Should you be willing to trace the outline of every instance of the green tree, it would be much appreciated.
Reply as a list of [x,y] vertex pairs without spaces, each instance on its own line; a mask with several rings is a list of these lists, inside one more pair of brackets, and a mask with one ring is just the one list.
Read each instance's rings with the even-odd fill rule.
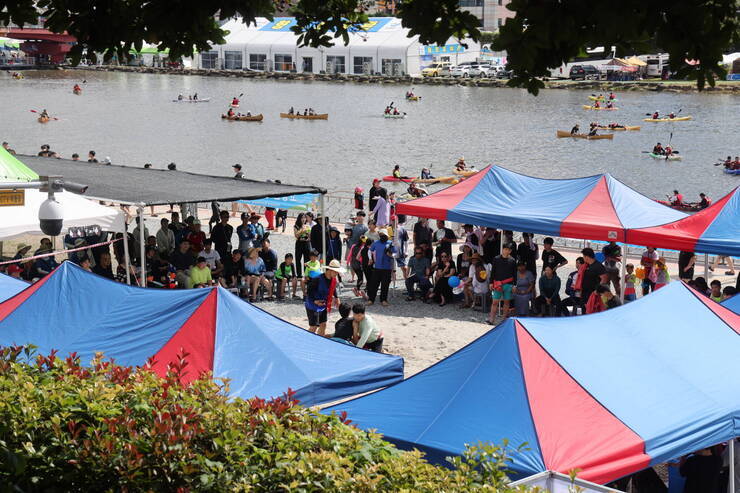
[[[654,43],[668,51],[680,76],[695,78],[700,88],[724,74],[719,64],[723,50],[740,43],[736,0],[623,0],[619,3],[603,0],[512,0],[508,7],[516,15],[501,27],[493,49],[507,51],[514,76],[510,83],[536,93],[543,84],[538,78],[571,59],[588,47],[615,45],[619,52],[649,51]],[[168,49],[172,58],[191,55],[195,51],[208,50],[211,44],[223,44],[225,34],[214,19],[240,16],[248,23],[253,23],[257,17],[272,17],[275,13],[292,12],[298,23],[292,28],[299,36],[299,43],[312,46],[324,46],[349,41],[349,33],[365,23],[374,4],[365,0],[217,0],[206,2],[194,2],[183,0],[108,0],[104,2],[87,2],[71,0],[0,0],[0,24],[36,23],[39,12],[49,29],[56,32],[66,31],[79,40],[70,55],[77,61],[85,51],[124,58],[132,48],[138,51],[143,42],[157,44],[161,50]],[[399,0],[396,11],[404,25],[425,44],[445,44],[450,37],[482,39],[478,19],[472,14],[459,9],[459,0]],[[684,59],[701,60],[699,65],[679,67]]]

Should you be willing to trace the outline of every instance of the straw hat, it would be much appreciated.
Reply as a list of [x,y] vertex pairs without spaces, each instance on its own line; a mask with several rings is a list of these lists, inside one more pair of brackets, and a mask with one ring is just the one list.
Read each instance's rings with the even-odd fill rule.
[[17,246],[16,253],[20,253],[21,251],[28,250],[31,248],[31,245],[24,243],[19,243]]
[[326,266],[325,270],[331,270],[340,274],[344,273],[344,269],[342,268],[340,263],[338,260],[334,259]]

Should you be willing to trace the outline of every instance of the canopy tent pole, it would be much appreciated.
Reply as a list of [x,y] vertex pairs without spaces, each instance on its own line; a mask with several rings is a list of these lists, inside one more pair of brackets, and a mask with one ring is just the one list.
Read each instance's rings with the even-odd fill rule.
[[127,225],[126,220],[124,215],[123,227],[122,230],[123,235],[122,237],[124,252],[124,260],[126,275],[126,284],[131,285],[130,272],[130,258],[128,240]]
[[709,256],[705,252],[704,257],[704,276],[708,286],[709,282],[710,284],[710,275],[709,264]]
[[143,207],[138,205],[139,229],[140,251],[140,259],[141,273],[140,277],[141,281],[141,286],[146,288],[147,282],[145,260],[146,259],[145,252],[146,247],[145,230],[144,220],[143,213]]
[[628,247],[626,243],[622,243],[622,252],[621,261],[619,287],[620,285],[620,300],[622,304],[624,304],[626,283],[625,279],[626,273],[626,265],[627,261]]
[[735,484],[736,480],[735,473],[735,437],[729,441],[729,493],[736,493]]
[[322,193],[319,198],[320,198],[320,204],[321,224],[322,240],[321,238],[322,246],[322,254],[320,258],[326,266],[326,239],[328,232],[328,221],[326,220],[326,216],[324,194]]

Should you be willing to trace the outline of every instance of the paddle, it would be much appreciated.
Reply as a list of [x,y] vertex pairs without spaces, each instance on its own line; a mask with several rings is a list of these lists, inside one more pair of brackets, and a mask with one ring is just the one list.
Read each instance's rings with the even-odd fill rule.
[[[36,110],[31,109],[30,111],[29,109],[30,112],[35,113],[40,113]],[[56,117],[53,117],[49,116],[50,119],[55,120],[60,120]]]

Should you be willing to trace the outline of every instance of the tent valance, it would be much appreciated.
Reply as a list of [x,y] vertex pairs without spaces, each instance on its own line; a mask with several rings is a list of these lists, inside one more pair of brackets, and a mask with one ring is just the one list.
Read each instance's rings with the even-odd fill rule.
[[230,201],[288,196],[306,193],[325,193],[326,189],[310,186],[299,186],[251,180],[238,180],[230,177],[205,175],[175,170],[149,169],[116,165],[106,165],[75,161],[28,156],[21,157],[28,166],[40,175],[62,175],[65,179],[89,185],[87,195],[122,203],[152,205],[162,205],[180,203],[192,203],[216,201]]
[[425,197],[398,204],[396,210],[400,214],[452,221],[490,227],[579,239],[625,241],[630,230],[658,225],[684,218],[688,215],[660,204],[625,185],[608,174],[561,180],[539,178],[523,175],[498,166],[490,166],[462,182]]
[[675,282],[639,300],[605,312],[577,317],[510,319],[437,364],[392,387],[329,408],[325,411],[346,411],[349,419],[363,429],[374,429],[403,448],[417,448],[427,453],[428,460],[442,463],[446,456],[461,454],[468,443],[510,441],[511,468],[522,477],[551,469],[563,473],[580,468],[579,477],[601,484],[740,435],[740,378],[716,378],[720,375],[740,375],[740,316],[694,291],[682,282]]

